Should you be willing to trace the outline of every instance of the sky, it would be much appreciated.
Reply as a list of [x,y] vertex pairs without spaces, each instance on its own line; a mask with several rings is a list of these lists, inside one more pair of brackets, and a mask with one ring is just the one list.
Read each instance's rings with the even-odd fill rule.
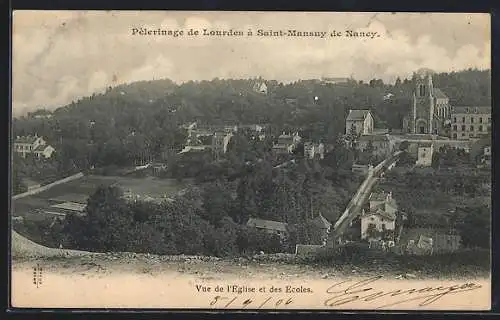
[[[437,72],[450,72],[470,68],[489,69],[491,61],[491,45],[490,18],[488,14],[440,13],[394,13],[241,12],[105,11],[14,11],[12,26],[12,109],[14,117],[39,108],[55,109],[78,99],[101,91],[107,87],[136,81],[169,78],[178,83],[191,80],[209,80],[215,78],[250,78],[261,77],[285,82],[326,77],[352,77],[358,80],[382,79],[386,82],[393,82],[398,76],[404,79],[420,68],[429,68]],[[269,37],[255,36],[257,29],[267,30],[327,31],[328,37]],[[187,36],[187,30],[241,30],[245,36],[233,37]],[[178,37],[131,34],[134,28],[173,30],[183,30],[185,35]],[[378,37],[371,39],[328,36],[335,30],[345,36],[346,30],[377,33]],[[254,36],[248,37],[247,30],[253,30]]]

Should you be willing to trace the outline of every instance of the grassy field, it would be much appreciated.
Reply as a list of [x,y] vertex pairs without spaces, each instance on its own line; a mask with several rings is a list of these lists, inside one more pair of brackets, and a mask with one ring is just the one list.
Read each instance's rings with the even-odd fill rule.
[[36,212],[37,209],[47,210],[64,213],[62,211],[49,207],[56,202],[65,202],[67,201],[81,203],[85,203],[90,195],[93,194],[100,185],[115,185],[121,188],[125,192],[129,192],[134,195],[138,195],[141,197],[161,198],[166,197],[172,197],[178,192],[187,186],[189,182],[180,183],[172,179],[161,179],[149,177],[145,178],[117,177],[109,176],[89,176],[56,186],[46,191],[30,196],[19,199],[12,202],[12,212],[14,216],[22,216],[31,220],[40,219],[43,217],[50,217],[53,215]]

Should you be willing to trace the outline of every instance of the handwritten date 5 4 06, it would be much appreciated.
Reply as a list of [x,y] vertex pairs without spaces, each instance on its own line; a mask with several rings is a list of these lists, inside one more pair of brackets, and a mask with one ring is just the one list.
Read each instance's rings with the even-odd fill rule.
[[269,297],[265,299],[259,299],[240,297],[237,296],[233,297],[227,297],[218,295],[210,302],[210,306],[217,308],[226,308],[230,307],[237,308],[239,307],[244,308],[249,307],[253,309],[270,308],[277,308],[289,305],[293,303],[292,298]]

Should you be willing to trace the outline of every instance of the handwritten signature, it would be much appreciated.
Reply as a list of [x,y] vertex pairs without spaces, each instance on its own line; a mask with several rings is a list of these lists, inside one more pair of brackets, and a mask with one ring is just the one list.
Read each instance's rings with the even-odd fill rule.
[[331,297],[324,301],[324,305],[328,307],[340,306],[352,302],[368,302],[379,301],[384,303],[376,308],[377,309],[394,306],[405,302],[414,301],[420,301],[418,306],[429,306],[445,296],[461,293],[478,289],[483,286],[473,283],[465,283],[448,286],[426,286],[419,288],[398,289],[390,291],[381,290],[372,285],[384,276],[375,276],[354,283],[350,280],[338,282],[330,286],[325,292]]

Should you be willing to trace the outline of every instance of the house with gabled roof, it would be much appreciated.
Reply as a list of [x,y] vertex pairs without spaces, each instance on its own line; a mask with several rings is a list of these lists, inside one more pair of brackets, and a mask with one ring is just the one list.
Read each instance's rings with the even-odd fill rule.
[[313,225],[316,227],[321,239],[322,239],[324,245],[326,242],[330,233],[332,225],[333,224],[329,221],[320,213],[319,215],[312,220]]
[[398,210],[397,202],[392,197],[392,192],[387,193],[381,192],[383,193],[372,193],[369,198],[369,208],[367,212],[364,209],[361,218],[361,239],[379,239],[383,237],[386,232],[394,232],[395,228],[396,215]]
[[253,85],[253,90],[256,92],[263,94],[267,94],[268,92],[268,88],[265,82],[263,81],[255,81]]
[[367,135],[372,133],[374,129],[374,119],[372,113],[368,109],[362,110],[354,110],[350,109],[346,119],[345,133],[348,134],[352,133],[353,129],[358,135]]
[[282,240],[288,236],[288,232],[287,223],[277,221],[260,219],[256,218],[249,218],[246,225],[249,227],[253,227],[257,229],[265,231],[270,234],[274,234],[279,236]]
[[55,150],[52,146],[48,145],[46,141],[41,137],[36,134],[33,136],[17,136],[13,144],[13,151],[19,155],[24,158],[28,155],[33,155],[37,158],[50,158]]

